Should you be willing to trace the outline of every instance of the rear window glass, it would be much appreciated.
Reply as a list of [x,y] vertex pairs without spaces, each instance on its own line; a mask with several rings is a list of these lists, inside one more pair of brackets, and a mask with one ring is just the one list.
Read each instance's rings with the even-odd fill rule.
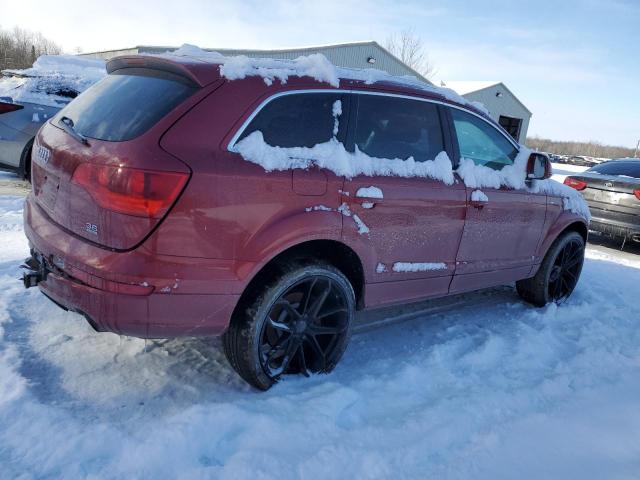
[[197,88],[181,77],[167,72],[138,68],[128,68],[113,72],[81,94],[59,113],[58,118],[65,116],[71,119],[77,132],[87,137],[107,141],[123,141],[132,139],[144,133],[169,112],[193,93]]
[[[256,131],[260,131],[266,143],[271,146],[286,147],[312,147],[317,144],[326,142],[333,137],[336,118],[334,114],[334,105],[337,101],[342,100],[342,95],[331,93],[301,93],[281,96],[273,100],[260,110],[256,116],[238,139],[241,140]],[[339,128],[337,136],[341,141],[343,135],[343,114],[337,117]],[[341,111],[342,107],[342,101],[339,105]]]
[[621,175],[636,178],[640,178],[640,160],[636,161],[608,162],[595,166],[588,170],[589,172],[593,172],[605,175]]
[[372,157],[393,159],[397,158],[405,160],[411,157],[416,161],[433,160],[444,148],[443,135],[436,104],[414,100],[383,96],[371,95],[360,95],[359,99],[355,137],[355,144],[359,150]]

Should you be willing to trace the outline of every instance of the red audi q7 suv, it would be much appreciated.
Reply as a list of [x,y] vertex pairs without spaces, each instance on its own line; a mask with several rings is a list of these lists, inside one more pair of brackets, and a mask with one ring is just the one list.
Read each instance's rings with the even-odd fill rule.
[[485,113],[449,92],[378,75],[375,81],[359,72],[338,71],[339,79],[323,78],[314,70],[265,76],[265,69],[252,68],[238,75],[225,64],[184,57],[120,57],[107,63],[109,75],[72,102],[39,130],[33,150],[32,190],[23,211],[31,252],[24,280],[26,287],[36,286],[60,307],[83,314],[95,330],[147,338],[220,334],[231,366],[250,384],[266,390],[284,374],[328,372],[337,364],[347,345],[356,310],[448,295],[513,282],[524,300],[539,306],[568,297],[577,283],[583,261],[588,219],[570,188],[550,183],[550,163],[545,156],[527,153]]

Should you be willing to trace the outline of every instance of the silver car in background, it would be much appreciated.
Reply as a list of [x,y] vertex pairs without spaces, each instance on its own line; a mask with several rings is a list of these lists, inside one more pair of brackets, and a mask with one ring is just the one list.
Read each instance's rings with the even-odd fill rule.
[[21,70],[3,70],[0,79],[0,170],[11,171],[26,179],[30,179],[30,154],[34,138],[41,125],[83,91],[106,75],[104,61],[94,59],[65,55],[39,56],[32,68]]

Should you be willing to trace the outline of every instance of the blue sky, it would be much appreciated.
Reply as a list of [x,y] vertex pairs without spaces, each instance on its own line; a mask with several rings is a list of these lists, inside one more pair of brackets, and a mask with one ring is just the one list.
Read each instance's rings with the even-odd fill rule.
[[122,1],[57,0],[55,10],[48,1],[24,0],[1,6],[0,26],[7,28],[17,25],[42,32],[70,51],[79,45],[84,51],[119,48],[141,44],[164,45],[195,44],[204,47],[234,47],[265,48],[300,46],[375,39],[381,43],[392,33],[410,28],[423,39],[427,51],[437,70],[435,80],[502,80],[534,113],[528,133],[563,140],[596,140],[604,143],[634,147],[640,136],[640,0],[475,1],[467,0],[413,2],[329,0],[318,2],[282,0],[240,2],[232,0]]

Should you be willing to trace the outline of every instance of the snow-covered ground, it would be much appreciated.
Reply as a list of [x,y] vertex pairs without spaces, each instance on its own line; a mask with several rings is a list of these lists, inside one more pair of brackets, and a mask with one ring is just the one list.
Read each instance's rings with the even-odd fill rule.
[[636,297],[640,283],[640,248],[624,254],[609,244],[589,246],[583,276],[573,297],[565,305],[536,309],[522,304],[509,286],[460,298],[460,306],[356,334],[342,362],[331,375],[287,379],[265,394],[250,390],[227,365],[217,340],[178,340],[150,342],[94,332],[79,315],[62,311],[34,289],[24,290],[18,280],[20,262],[29,253],[22,229],[22,197],[0,195],[0,478],[236,478],[432,478],[489,479],[564,478],[638,478],[640,465],[640,306]]

